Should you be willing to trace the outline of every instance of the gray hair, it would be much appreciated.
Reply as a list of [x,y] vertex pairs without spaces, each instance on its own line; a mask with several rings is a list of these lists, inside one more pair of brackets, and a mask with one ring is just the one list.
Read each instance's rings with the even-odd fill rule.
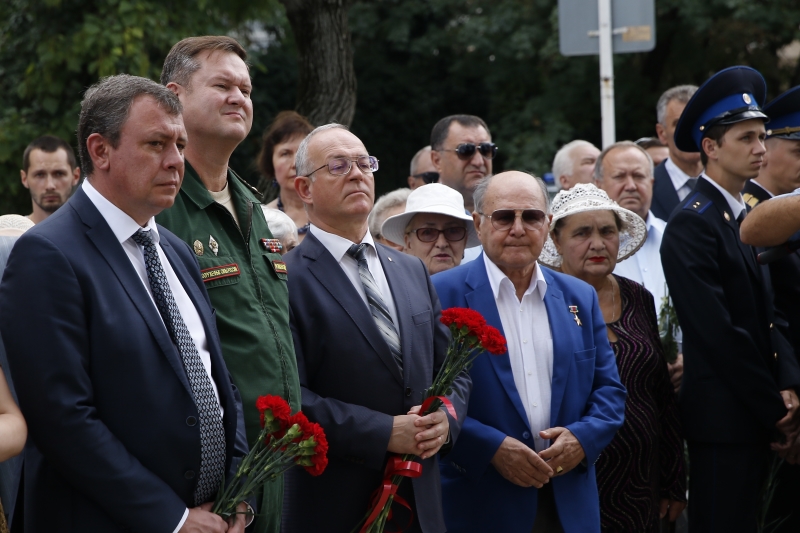
[[87,146],[87,138],[96,132],[109,142],[114,149],[118,146],[121,130],[127,119],[133,102],[140,96],[150,96],[171,116],[181,115],[183,110],[178,97],[167,88],[149,79],[125,74],[121,74],[101,79],[87,90],[82,101],[77,133],[81,166],[85,175],[92,175],[94,168]]
[[666,109],[670,101],[675,100],[681,103],[686,104],[698,89],[698,87],[694,85],[681,85],[670,88],[661,95],[656,105],[657,117],[657,122],[665,126]]
[[[476,212],[483,213],[484,198],[489,186],[495,175],[491,175],[482,179],[478,184],[473,194],[474,206]],[[537,184],[541,190],[545,203],[545,212],[550,213],[550,197],[545,182],[539,177],[535,175],[522,172],[524,174],[531,177]]]
[[374,239],[381,236],[381,230],[383,223],[386,219],[386,214],[390,209],[405,205],[412,189],[405,188],[401,188],[382,195],[375,203],[373,208],[369,215],[368,220],[369,230]]
[[572,153],[576,148],[585,147],[590,147],[595,148],[593,144],[584,140],[573,140],[560,148],[553,159],[552,171],[556,186],[561,190],[562,186],[559,177],[563,175],[572,176],[575,170],[575,162],[572,157]]
[[275,239],[282,240],[286,237],[291,234],[298,238],[298,231],[296,225],[292,219],[283,212],[276,209],[267,208],[262,205],[262,210],[270,231]]
[[410,176],[417,174],[417,169],[421,160],[423,156],[427,154],[429,158],[432,149],[430,145],[428,145],[417,152],[413,157],[410,164]]
[[336,123],[332,123],[320,126],[311,131],[300,144],[296,153],[295,158],[296,176],[306,176],[314,171],[313,164],[309,158],[308,147],[311,140],[314,136],[321,132],[333,129],[344,129],[346,132],[350,130],[344,125]]
[[597,183],[602,183],[603,179],[603,163],[605,156],[613,150],[624,148],[634,148],[640,151],[646,158],[648,162],[647,169],[649,177],[653,177],[654,167],[652,158],[646,150],[636,143],[629,141],[619,141],[605,148],[598,157],[595,165],[593,177]]

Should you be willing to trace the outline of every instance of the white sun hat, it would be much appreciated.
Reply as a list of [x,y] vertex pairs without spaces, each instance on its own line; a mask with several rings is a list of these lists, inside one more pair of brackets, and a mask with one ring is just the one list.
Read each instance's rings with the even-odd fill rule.
[[404,237],[406,228],[413,217],[419,213],[443,214],[465,222],[467,231],[466,238],[466,248],[474,247],[481,244],[474,227],[472,216],[466,214],[462,194],[447,186],[437,183],[432,183],[421,186],[412,191],[407,200],[405,212],[388,218],[383,222],[381,233],[385,238],[399,245],[405,245]]
[[34,224],[29,218],[16,214],[0,215],[0,236],[17,236],[21,235],[26,231],[34,226]]
[[560,191],[555,197],[552,202],[551,210],[553,217],[550,225],[551,231],[538,260],[541,264],[553,268],[560,268],[563,259],[558,253],[552,239],[552,232],[558,221],[576,213],[599,210],[610,210],[617,214],[623,223],[619,233],[620,244],[616,262],[623,261],[634,254],[645,242],[647,235],[646,223],[637,214],[620,206],[608,197],[607,193],[592,184],[577,184],[572,189]]

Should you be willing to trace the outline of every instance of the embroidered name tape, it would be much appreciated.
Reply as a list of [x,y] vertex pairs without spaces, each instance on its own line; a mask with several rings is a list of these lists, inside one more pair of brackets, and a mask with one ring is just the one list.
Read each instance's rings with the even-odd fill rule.
[[201,270],[202,279],[205,283],[213,280],[225,278],[233,276],[239,276],[241,273],[238,264],[232,262],[232,264],[217,266]]
[[277,260],[273,260],[272,263],[274,269],[277,274],[287,274],[288,272],[285,262]]

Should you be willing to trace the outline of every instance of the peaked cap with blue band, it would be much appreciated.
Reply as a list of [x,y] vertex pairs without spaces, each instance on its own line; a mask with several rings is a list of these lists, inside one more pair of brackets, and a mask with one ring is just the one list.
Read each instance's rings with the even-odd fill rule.
[[773,137],[800,141],[800,85],[785,92],[763,107],[763,111],[770,117],[770,129],[767,131],[768,137]]
[[708,129],[716,125],[727,125],[752,119],[760,118],[767,121],[768,117],[761,109],[766,97],[766,84],[762,75],[751,67],[735,66],[720,71],[707,80],[695,93],[687,104],[678,123],[674,136],[677,149],[687,152],[700,152],[703,138]]

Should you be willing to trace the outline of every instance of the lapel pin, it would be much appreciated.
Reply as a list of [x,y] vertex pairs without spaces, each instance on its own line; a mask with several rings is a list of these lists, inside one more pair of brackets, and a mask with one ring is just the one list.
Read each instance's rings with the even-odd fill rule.
[[389,256],[387,256],[387,259],[391,262],[393,262],[392,258]]
[[726,221],[730,221],[731,219],[731,218],[728,212],[724,210],[723,215]]
[[199,240],[195,240],[193,244],[193,249],[197,256],[202,256],[204,253],[204,249],[202,244]]
[[569,312],[573,314],[574,316],[573,318],[578,326],[582,326],[582,323],[578,316],[578,307],[573,305],[569,306]]
[[218,256],[219,246],[216,240],[210,234],[209,243],[209,247],[216,257],[217,254]]

